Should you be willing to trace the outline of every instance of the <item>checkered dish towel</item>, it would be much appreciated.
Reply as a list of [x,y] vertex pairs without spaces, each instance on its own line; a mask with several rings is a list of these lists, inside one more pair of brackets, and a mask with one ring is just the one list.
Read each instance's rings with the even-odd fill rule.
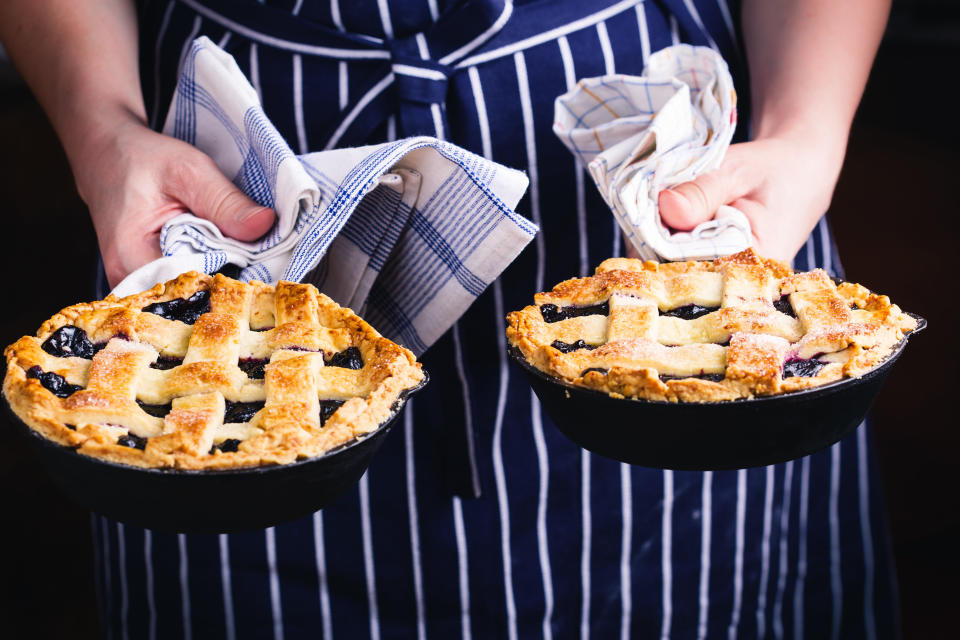
[[644,259],[663,260],[711,259],[745,249],[752,243],[750,224],[743,212],[725,205],[719,208],[714,219],[704,222],[691,231],[673,233],[662,223],[657,205],[660,191],[693,179],[718,167],[731,141],[736,123],[736,95],[727,65],[721,56],[709,48],[677,44],[652,54],[641,76],[611,75],[581,80],[573,90],[556,98],[554,133],[586,166],[626,236]]
[[257,94],[232,58],[206,37],[195,40],[184,61],[163,132],[195,145],[214,159],[222,171],[255,201],[276,211],[276,224],[260,241],[244,242],[224,237],[213,223],[186,213],[168,221],[160,233],[163,257],[133,272],[114,290],[119,296],[139,291],[191,269],[211,273],[230,263],[241,267],[240,279],[310,281],[336,301],[357,311],[384,335],[421,354],[452,325],[534,237],[538,228],[512,210],[528,186],[527,176],[434,138],[416,137],[379,145],[295,155],[263,112]]

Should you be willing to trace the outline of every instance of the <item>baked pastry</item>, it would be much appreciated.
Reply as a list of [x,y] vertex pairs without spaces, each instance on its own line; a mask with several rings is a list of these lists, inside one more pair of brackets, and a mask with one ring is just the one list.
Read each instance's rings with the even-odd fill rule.
[[425,375],[411,352],[381,336],[349,309],[342,308],[311,285],[281,282],[274,287],[257,281],[244,283],[226,277],[189,272],[140,294],[70,306],[43,323],[36,337],[26,335],[5,350],[8,366],[2,389],[12,409],[25,424],[52,441],[74,448],[81,454],[134,466],[188,469],[222,469],[279,464],[316,456],[373,431],[393,415],[400,396],[420,383]]
[[844,282],[838,285],[821,269],[796,274],[784,263],[759,257],[751,249],[713,261],[663,263],[621,258],[604,260],[593,276],[562,281],[552,291],[535,294],[535,305],[507,314],[509,343],[534,367],[566,383],[604,391],[613,396],[676,402],[713,402],[779,394],[821,385],[849,377],[859,377],[885,360],[906,333],[917,328],[916,319],[904,313],[885,296],[873,294],[861,285]]

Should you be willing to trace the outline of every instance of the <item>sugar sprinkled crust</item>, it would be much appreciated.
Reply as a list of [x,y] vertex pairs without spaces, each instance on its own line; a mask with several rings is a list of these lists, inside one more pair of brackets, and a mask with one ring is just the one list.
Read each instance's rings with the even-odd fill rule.
[[535,294],[535,304],[507,314],[507,339],[534,367],[565,382],[607,392],[613,396],[676,402],[713,402],[779,394],[860,376],[881,363],[907,332],[917,329],[916,319],[904,313],[885,296],[873,294],[861,285],[844,282],[838,285],[821,269],[795,274],[787,264],[761,257],[750,249],[713,261],[658,263],[625,258],[608,259],[598,266],[593,276],[562,281],[550,291]]
[[[190,469],[222,469],[280,464],[317,456],[378,428],[390,416],[401,393],[420,384],[424,374],[410,351],[379,335],[371,326],[309,285],[285,282],[272,286],[259,282],[244,283],[222,276],[189,272],[140,294],[69,306],[45,322],[35,336],[25,336],[6,348],[7,370],[2,390],[13,411],[30,427],[52,441],[74,448],[82,454],[133,466]],[[86,350],[81,356],[70,350],[56,354],[50,343],[74,333],[85,334]],[[195,317],[172,318],[146,310],[172,303],[196,306]],[[351,364],[336,367],[338,355],[354,356]],[[230,406],[248,408],[246,415],[229,413]]]

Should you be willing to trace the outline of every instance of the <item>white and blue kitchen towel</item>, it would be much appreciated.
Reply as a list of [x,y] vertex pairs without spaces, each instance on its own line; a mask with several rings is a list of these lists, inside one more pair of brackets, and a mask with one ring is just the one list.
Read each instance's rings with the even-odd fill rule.
[[163,132],[191,143],[211,156],[225,174],[258,203],[275,209],[276,225],[260,241],[244,242],[225,237],[211,222],[186,213],[168,221],[160,233],[163,257],[133,272],[113,291],[120,296],[139,291],[191,269],[211,273],[230,263],[241,267],[240,279],[308,281],[338,302],[359,312],[384,335],[420,354],[445,332],[533,238],[538,228],[513,210],[529,184],[525,174],[487,160],[436,138],[416,137],[379,145],[295,155],[263,112],[257,94],[231,57],[206,37],[195,39],[185,58]]
[[714,218],[687,232],[673,232],[664,225],[659,215],[658,198],[660,191],[691,180],[719,166],[732,139],[736,123],[736,95],[729,69],[721,56],[710,48],[676,44],[650,56],[641,76],[613,75],[580,80],[575,88],[555,100],[554,133],[587,166],[599,190],[629,240],[642,258],[656,260],[712,259],[746,249],[752,241],[750,223],[742,212],[724,204]]

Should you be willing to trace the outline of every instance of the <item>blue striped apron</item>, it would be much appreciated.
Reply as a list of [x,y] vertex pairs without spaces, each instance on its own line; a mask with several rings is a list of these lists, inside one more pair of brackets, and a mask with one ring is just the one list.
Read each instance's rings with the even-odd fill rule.
[[[303,152],[425,133],[445,138],[504,164],[527,170],[532,186],[519,211],[540,225],[542,233],[423,359],[434,381],[410,406],[357,488],[338,503],[305,519],[262,531],[206,536],[160,534],[93,516],[97,577],[105,636],[113,638],[629,638],[889,638],[898,635],[895,584],[869,433],[865,426],[827,451],[785,464],[747,470],[707,473],[660,471],[626,465],[594,456],[573,445],[551,426],[524,380],[506,364],[503,314],[528,304],[533,293],[571,276],[588,274],[598,262],[622,251],[616,224],[582,169],[551,133],[553,99],[583,77],[616,72],[639,74],[649,53],[679,41],[716,47],[730,63],[735,78],[746,78],[736,27],[739,9],[721,0],[542,2],[411,0],[163,1],[141,4],[141,64],[144,92],[154,126],[162,124],[182,50],[198,35],[206,35],[232,53],[261,96],[267,113],[297,152]],[[826,221],[821,221],[794,262],[800,270],[818,265],[841,272]]]

